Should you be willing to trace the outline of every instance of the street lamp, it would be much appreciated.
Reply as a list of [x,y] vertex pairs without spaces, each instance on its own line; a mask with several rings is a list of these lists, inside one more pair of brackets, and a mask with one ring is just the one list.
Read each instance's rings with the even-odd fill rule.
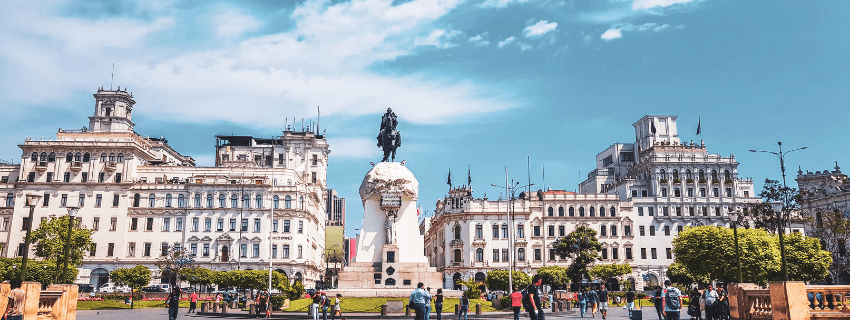
[[23,254],[21,271],[20,280],[24,281],[26,276],[28,260],[28,255],[30,250],[31,232],[31,228],[33,219],[34,209],[42,195],[28,194],[26,197],[26,206],[30,207],[29,213],[29,217],[26,225],[25,246]]
[[79,207],[67,207],[69,216],[68,223],[66,243],[64,255],[64,265],[63,269],[61,273],[61,281],[65,281],[67,273],[69,260],[70,260],[70,247],[72,230],[73,222],[75,217],[79,211]]
[[742,269],[741,260],[737,230],[737,224],[739,216],[738,212],[735,211],[730,213],[733,228],[735,244],[736,256],[737,260],[738,278],[738,283],[743,283],[742,276]]
[[[500,186],[492,183],[491,186],[499,188],[505,188],[508,199],[508,217],[510,226],[508,229],[508,233],[510,246],[509,255],[509,287],[507,288],[509,292],[513,289],[513,283],[512,274],[514,266],[514,256],[513,252],[515,249],[515,243],[513,234],[514,222],[513,224],[514,208],[513,204],[515,191],[524,188],[535,185],[533,183],[527,184],[529,185],[520,186],[520,182],[516,182],[512,184],[508,183],[507,165],[505,169],[506,175],[506,186]],[[511,182],[515,182],[512,179]]]
[[788,189],[786,182],[786,178],[784,160],[785,155],[791,152],[807,149],[807,147],[803,147],[783,152],[782,149],[782,142],[778,142],[779,150],[778,152],[755,150],[751,149],[750,152],[761,152],[774,154],[779,158],[783,181],[783,188],[784,202],[778,203],[782,206],[778,206],[774,203],[770,203],[778,215],[779,233],[782,269],[785,281],[789,280],[786,263],[784,239],[785,226],[784,222],[785,210],[789,208],[783,204],[788,204],[789,200],[787,195]]

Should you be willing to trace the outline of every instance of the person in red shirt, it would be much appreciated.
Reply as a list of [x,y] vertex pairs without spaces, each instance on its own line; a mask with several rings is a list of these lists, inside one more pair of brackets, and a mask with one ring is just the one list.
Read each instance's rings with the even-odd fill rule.
[[195,292],[193,292],[190,296],[190,305],[189,310],[186,314],[194,312],[196,313],[196,307],[198,298],[198,294]]
[[514,320],[519,320],[519,316],[522,305],[522,295],[515,287],[510,295],[512,309],[514,313]]

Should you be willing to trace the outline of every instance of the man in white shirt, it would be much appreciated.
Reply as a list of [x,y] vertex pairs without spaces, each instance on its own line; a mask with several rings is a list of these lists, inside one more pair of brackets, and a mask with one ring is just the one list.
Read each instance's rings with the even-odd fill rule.
[[718,293],[714,289],[712,285],[709,285],[705,291],[704,295],[705,303],[706,320],[711,320],[718,319],[717,308]]

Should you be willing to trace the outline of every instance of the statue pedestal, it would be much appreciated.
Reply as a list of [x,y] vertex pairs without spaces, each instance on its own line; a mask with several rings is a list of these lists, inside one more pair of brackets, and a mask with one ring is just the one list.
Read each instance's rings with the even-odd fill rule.
[[442,275],[436,271],[436,267],[430,267],[427,259],[424,255],[424,240],[419,231],[416,203],[418,195],[418,183],[413,174],[400,163],[390,162],[381,162],[373,167],[366,175],[360,188],[360,193],[364,209],[364,217],[358,240],[357,255],[354,262],[339,272],[339,289],[402,289],[408,294],[420,282],[433,289],[442,288]]

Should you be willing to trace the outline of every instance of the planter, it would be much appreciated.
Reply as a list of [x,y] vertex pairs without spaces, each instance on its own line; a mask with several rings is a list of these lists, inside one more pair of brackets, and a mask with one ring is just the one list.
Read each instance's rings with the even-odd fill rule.
[[668,180],[666,179],[662,179],[658,182],[666,184],[667,182],[668,184]]

